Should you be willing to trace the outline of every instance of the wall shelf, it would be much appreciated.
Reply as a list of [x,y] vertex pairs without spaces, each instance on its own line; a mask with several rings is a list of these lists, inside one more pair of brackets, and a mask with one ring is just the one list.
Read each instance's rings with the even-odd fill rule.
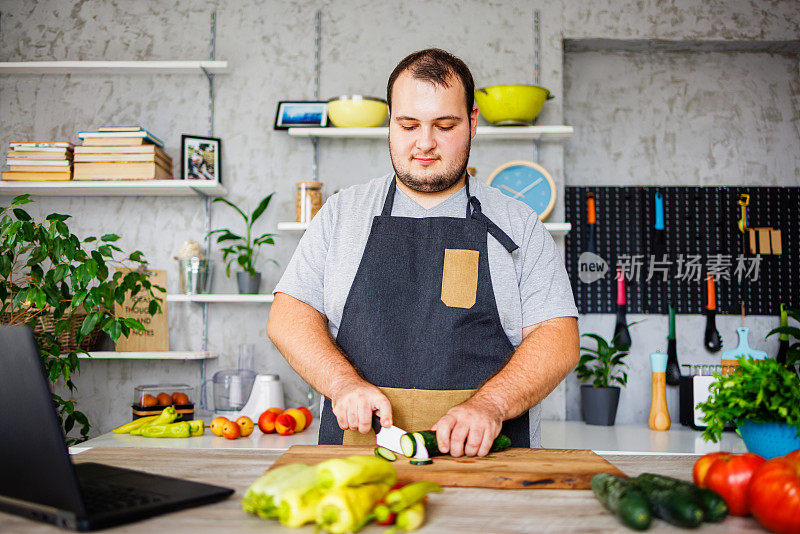
[[206,303],[271,303],[274,298],[272,294],[235,294],[195,294],[191,295],[177,294],[168,294],[166,300],[169,302],[183,302]]
[[[544,223],[546,229],[554,236],[560,236],[565,235],[573,228],[570,222],[552,222],[548,223]],[[279,222],[277,226],[278,230],[287,231],[305,231],[309,225],[308,223],[287,222]]]
[[26,193],[45,196],[196,196],[223,196],[227,194],[227,190],[218,181],[184,180],[174,180],[167,180],[83,181],[0,181],[0,195],[17,195]]
[[85,354],[78,353],[78,358],[88,360],[109,360],[113,359],[136,360],[204,360],[218,357],[207,352],[173,351],[149,352],[126,352],[104,351],[97,351],[95,352],[89,352],[89,357]]
[[217,74],[226,72],[228,68],[227,61],[197,60],[169,60],[165,61],[40,61],[0,62],[0,73],[5,74],[148,74],[204,74],[202,73]]
[[[501,140],[517,139],[526,140],[561,140],[569,138],[573,132],[573,127],[560,125],[549,125],[547,126],[508,126],[504,127],[484,126],[478,126],[475,141],[496,139]],[[288,128],[288,134],[293,137],[334,138],[388,139],[388,127],[364,128],[343,128],[329,127],[327,128]]]

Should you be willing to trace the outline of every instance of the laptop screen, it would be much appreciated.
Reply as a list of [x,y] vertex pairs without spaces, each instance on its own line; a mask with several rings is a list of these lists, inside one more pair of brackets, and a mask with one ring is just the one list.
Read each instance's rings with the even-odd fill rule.
[[40,354],[31,330],[23,326],[12,327],[0,326],[0,467],[0,496],[32,502],[74,512],[80,516],[85,515],[74,470],[70,461],[63,433],[56,413],[40,358]]

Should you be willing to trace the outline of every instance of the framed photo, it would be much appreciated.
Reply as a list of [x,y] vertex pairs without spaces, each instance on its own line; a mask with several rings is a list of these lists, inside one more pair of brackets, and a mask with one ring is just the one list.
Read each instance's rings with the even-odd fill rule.
[[274,127],[277,130],[283,130],[293,127],[327,127],[327,102],[317,101],[281,101],[278,105]]
[[221,140],[217,138],[202,137],[183,134],[181,138],[181,178],[189,180],[215,180],[221,183]]

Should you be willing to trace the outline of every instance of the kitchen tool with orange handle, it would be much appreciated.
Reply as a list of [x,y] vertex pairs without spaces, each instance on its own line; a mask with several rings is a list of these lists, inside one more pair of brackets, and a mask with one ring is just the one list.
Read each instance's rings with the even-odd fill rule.
[[719,351],[722,347],[722,342],[721,337],[715,325],[716,304],[716,300],[714,278],[712,274],[708,273],[706,278],[707,292],[707,303],[705,309],[707,320],[704,338],[704,346],[710,352],[714,353]]
[[594,193],[587,193],[587,213],[588,235],[585,252],[596,253],[595,233],[596,219],[596,213]]

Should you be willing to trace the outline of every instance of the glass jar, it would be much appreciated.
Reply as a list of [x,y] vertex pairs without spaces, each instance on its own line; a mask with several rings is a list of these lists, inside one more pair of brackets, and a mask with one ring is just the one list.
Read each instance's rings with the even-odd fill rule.
[[316,181],[302,181],[296,183],[296,222],[301,223],[309,223],[322,207],[322,196],[321,189],[324,183]]

